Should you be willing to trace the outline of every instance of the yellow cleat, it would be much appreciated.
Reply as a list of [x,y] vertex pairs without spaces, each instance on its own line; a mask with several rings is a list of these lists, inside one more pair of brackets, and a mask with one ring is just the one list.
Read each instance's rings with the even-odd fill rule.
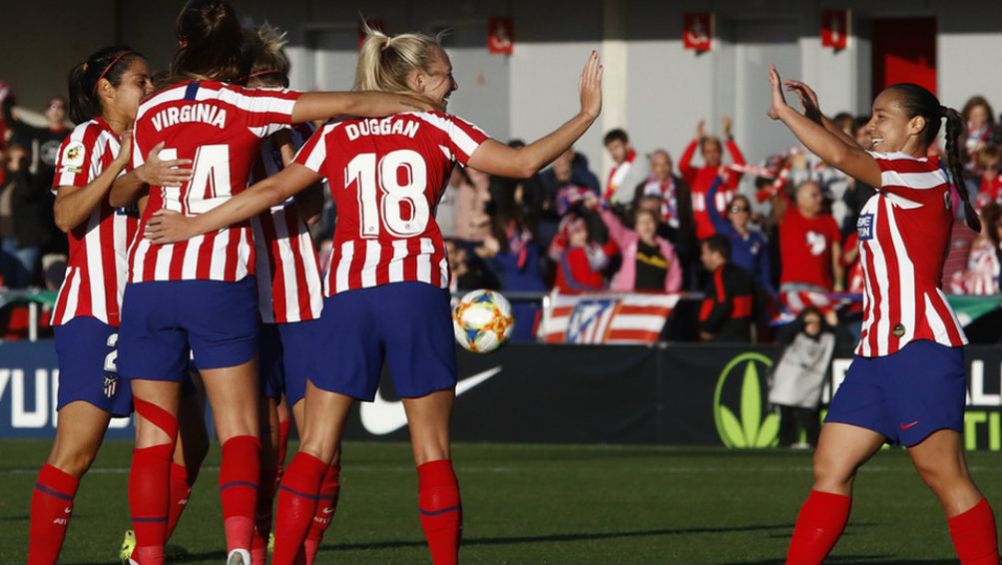
[[269,534],[269,538],[267,546],[267,550],[268,554],[272,554],[274,551],[275,540],[275,536],[273,532]]
[[126,530],[119,553],[119,559],[124,565],[128,565],[132,554],[136,546],[136,539],[133,530]]

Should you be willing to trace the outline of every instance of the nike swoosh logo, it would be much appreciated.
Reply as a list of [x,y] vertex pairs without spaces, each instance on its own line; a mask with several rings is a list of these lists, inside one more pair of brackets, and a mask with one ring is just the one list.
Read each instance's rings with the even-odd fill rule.
[[[373,402],[362,402],[360,408],[360,416],[363,427],[370,433],[376,435],[387,435],[407,425],[407,417],[401,400],[393,401],[387,401],[382,396],[378,388]],[[503,371],[502,366],[497,366],[469,377],[458,382],[455,391],[457,397],[465,393]]]
[[917,420],[907,424],[900,424],[899,426],[901,430],[907,430],[915,426],[920,422],[918,421]]

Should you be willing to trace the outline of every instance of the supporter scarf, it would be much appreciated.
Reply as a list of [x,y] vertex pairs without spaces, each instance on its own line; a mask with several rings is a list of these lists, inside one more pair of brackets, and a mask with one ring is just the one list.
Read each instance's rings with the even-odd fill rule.
[[632,167],[637,155],[635,151],[631,149],[627,154],[626,159],[621,163],[613,167],[610,171],[608,178],[606,191],[604,196],[607,200],[612,198],[619,186],[625,179]]

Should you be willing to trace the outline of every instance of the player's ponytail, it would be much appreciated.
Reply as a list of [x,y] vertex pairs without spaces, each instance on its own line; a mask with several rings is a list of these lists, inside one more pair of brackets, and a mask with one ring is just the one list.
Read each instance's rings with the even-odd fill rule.
[[225,82],[234,82],[246,75],[242,64],[241,49],[243,42],[243,32],[232,4],[225,0],[189,0],[178,16],[176,26],[176,33],[179,45],[171,64],[171,82],[187,80],[213,80]]
[[954,185],[957,189],[963,203],[965,219],[968,226],[976,232],[981,232],[981,224],[977,213],[970,202],[967,186],[964,177],[964,160],[961,154],[961,147],[960,138],[966,131],[966,126],[960,114],[955,109],[944,106],[940,106],[946,121],[946,152],[948,166]]
[[366,36],[359,53],[354,86],[354,90],[367,90],[415,95],[408,83],[408,78],[414,70],[427,71],[441,46],[439,36],[432,36],[421,33],[407,33],[391,37],[364,24],[363,26]]
[[72,121],[79,124],[85,122],[102,113],[101,101],[98,92],[102,80],[105,80],[114,87],[118,87],[124,74],[128,69],[131,62],[142,55],[123,45],[104,48],[90,55],[86,61],[72,68],[68,78],[69,104],[69,114]]
[[933,143],[939,131],[942,119],[946,118],[946,154],[948,168],[952,182],[961,197],[964,208],[965,221],[972,230],[980,233],[981,225],[977,213],[971,204],[963,173],[963,158],[961,154],[960,138],[966,127],[960,115],[956,110],[941,105],[935,95],[923,87],[912,83],[899,83],[888,87],[899,92],[901,96],[900,104],[908,117],[922,116],[925,120],[926,126],[922,133],[924,143],[927,147]]

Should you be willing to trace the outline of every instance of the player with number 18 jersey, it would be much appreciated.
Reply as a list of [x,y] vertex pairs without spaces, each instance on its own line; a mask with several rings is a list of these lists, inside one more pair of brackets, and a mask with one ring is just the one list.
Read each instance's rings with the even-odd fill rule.
[[[296,162],[326,177],[339,215],[333,239],[333,252],[324,290],[326,299],[321,319],[325,342],[337,351],[324,350],[324,358],[311,380],[321,388],[365,400],[373,400],[380,376],[380,352],[384,350],[399,396],[417,397],[454,386],[456,377],[448,291],[449,273],[442,235],[435,221],[435,210],[454,165],[464,164],[487,136],[477,127],[455,116],[434,112],[401,113],[384,119],[350,119],[328,124],[312,136],[296,157]],[[357,331],[360,318],[371,324],[372,332]]]

